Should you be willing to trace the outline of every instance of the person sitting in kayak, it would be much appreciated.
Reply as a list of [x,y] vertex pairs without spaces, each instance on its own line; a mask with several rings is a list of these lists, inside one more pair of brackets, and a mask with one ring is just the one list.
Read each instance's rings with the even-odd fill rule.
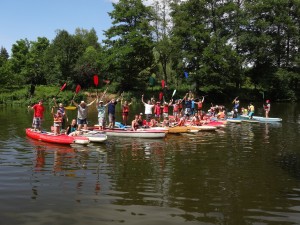
[[133,119],[131,124],[132,130],[136,131],[139,127],[139,121],[138,121],[139,119],[139,115],[135,115],[134,121]]
[[72,119],[71,124],[70,123],[66,129],[65,133],[66,135],[70,135],[72,133],[76,131],[78,126],[77,127],[76,119]]
[[197,112],[196,111],[194,115],[191,119],[190,125],[195,126],[200,126],[201,125],[200,120],[200,118]]
[[60,134],[61,124],[62,126],[63,115],[60,110],[57,110],[56,114],[54,111],[55,107],[52,107],[52,111],[51,112],[53,116],[54,120],[54,134],[56,135]]

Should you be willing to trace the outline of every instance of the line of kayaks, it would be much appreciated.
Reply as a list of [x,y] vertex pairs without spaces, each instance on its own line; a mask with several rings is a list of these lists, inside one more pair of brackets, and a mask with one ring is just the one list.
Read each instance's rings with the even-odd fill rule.
[[63,134],[55,135],[51,132],[44,132],[36,131],[30,128],[26,128],[26,135],[31,138],[37,140],[51,143],[62,144],[87,144],[91,142],[98,142],[98,143],[106,141],[108,136],[117,137],[147,138],[157,139],[155,138],[165,138],[168,133],[171,134],[184,133],[204,131],[214,131],[219,128],[224,127],[227,122],[236,123],[247,122],[251,123],[266,122],[280,122],[283,120],[280,118],[267,118],[263,117],[255,116],[251,119],[246,115],[242,115],[238,118],[234,118],[221,121],[211,121],[205,125],[197,126],[186,124],[186,126],[161,127],[145,128],[141,128],[134,131],[130,127],[126,127],[111,129],[105,129],[104,131],[100,131],[97,125],[94,126],[83,132],[83,134],[75,136],[70,136]]
[[193,132],[206,131],[213,131],[218,128],[215,126],[204,125],[202,126],[184,126],[164,127],[142,128],[135,130],[135,131],[130,128],[122,128],[106,129],[103,131],[98,130],[97,125],[84,131],[83,134],[74,136],[69,136],[65,134],[60,134],[56,135],[51,132],[42,132],[29,128],[26,129],[26,135],[31,138],[37,140],[51,143],[62,144],[87,144],[90,142],[98,142],[98,143],[106,141],[108,136],[115,137],[119,137],[142,138],[149,138],[154,139],[165,138],[168,133],[172,134],[181,133]]

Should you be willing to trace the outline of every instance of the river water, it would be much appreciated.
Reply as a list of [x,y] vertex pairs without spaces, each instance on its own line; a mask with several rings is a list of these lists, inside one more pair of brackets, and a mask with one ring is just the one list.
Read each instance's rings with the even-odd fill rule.
[[[228,224],[232,225],[253,224],[278,224],[283,225],[300,224],[300,113],[300,104],[272,103],[271,117],[282,117],[283,123],[228,123],[226,127],[213,132],[202,132],[194,134],[167,135],[166,139],[156,140],[121,138],[109,138],[107,142],[98,144],[63,146],[34,141],[25,136],[25,128],[31,126],[32,113],[21,107],[0,107],[1,124],[0,139],[0,224],[102,224],[106,225],[125,224],[133,225],[138,224],[173,224]],[[96,111],[92,109],[89,115],[90,124],[96,123]],[[48,107],[44,129],[51,125],[50,109]],[[140,106],[133,106],[133,112],[141,112]],[[69,112],[69,117],[75,117],[75,112]]]

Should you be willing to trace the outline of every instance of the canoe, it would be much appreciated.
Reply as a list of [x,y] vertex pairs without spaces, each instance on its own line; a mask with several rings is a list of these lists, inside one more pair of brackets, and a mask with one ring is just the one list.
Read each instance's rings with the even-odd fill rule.
[[65,134],[54,135],[54,133],[50,132],[44,132],[34,131],[34,130],[30,128],[26,128],[26,135],[31,138],[37,140],[51,143],[62,144],[87,144],[90,142],[88,138],[87,137],[79,136],[69,136]]
[[88,132],[84,132],[81,136],[88,138],[90,142],[95,142],[99,143],[103,142],[107,140],[107,136],[104,132],[100,131],[86,131]]
[[114,129],[105,129],[104,132],[105,132],[107,136],[121,137],[140,138],[163,138],[166,136],[166,132],[161,130],[137,130],[135,131],[127,129],[120,129],[116,128]]
[[[254,121],[255,120],[262,122],[281,122],[282,120],[281,118],[277,118],[269,117],[268,118],[259,116],[254,116],[252,117]],[[249,116],[245,115],[240,115],[241,118],[245,119],[249,119]]]

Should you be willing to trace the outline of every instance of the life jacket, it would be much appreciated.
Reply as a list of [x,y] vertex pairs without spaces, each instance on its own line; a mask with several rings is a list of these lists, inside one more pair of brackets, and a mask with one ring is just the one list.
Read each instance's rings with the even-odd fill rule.
[[203,103],[202,102],[198,102],[198,103],[197,107],[198,105],[198,109],[202,109]]
[[129,106],[127,105],[123,105],[123,111],[121,112],[126,113],[130,112],[129,111]]
[[179,104],[174,104],[173,107],[173,112],[178,112],[179,110]]

